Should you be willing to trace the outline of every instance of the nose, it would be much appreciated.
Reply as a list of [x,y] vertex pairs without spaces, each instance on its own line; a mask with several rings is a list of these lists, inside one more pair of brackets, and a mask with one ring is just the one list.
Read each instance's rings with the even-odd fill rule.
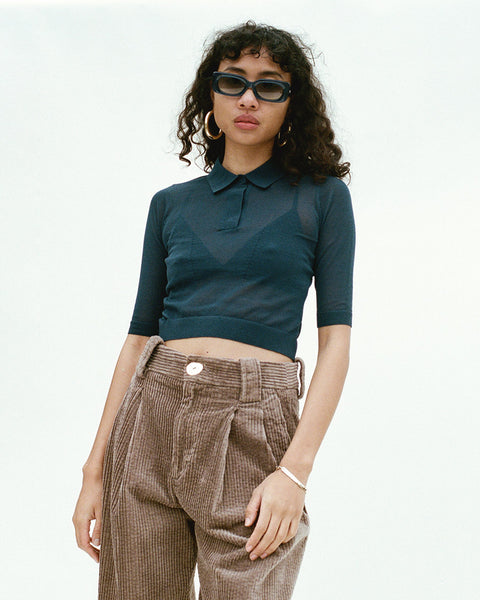
[[258,101],[252,89],[247,89],[241,97],[240,95],[238,102],[239,102],[239,106],[246,107],[246,106],[253,107],[257,107],[258,105]]

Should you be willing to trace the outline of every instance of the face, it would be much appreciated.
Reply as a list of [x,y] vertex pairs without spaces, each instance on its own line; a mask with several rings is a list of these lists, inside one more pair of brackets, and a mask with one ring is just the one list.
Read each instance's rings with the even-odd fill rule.
[[[215,121],[224,133],[226,145],[243,145],[255,147],[266,145],[272,147],[276,137],[285,119],[290,101],[290,97],[284,102],[271,102],[257,99],[252,89],[247,89],[242,96],[227,96],[211,91]],[[237,60],[223,59],[216,70],[241,75],[251,82],[260,79],[274,79],[291,83],[291,75],[281,69],[279,65],[270,58],[266,50],[262,48],[259,55],[246,54],[245,50]],[[240,122],[235,122],[236,118],[247,114],[258,120],[258,125],[252,127]]]

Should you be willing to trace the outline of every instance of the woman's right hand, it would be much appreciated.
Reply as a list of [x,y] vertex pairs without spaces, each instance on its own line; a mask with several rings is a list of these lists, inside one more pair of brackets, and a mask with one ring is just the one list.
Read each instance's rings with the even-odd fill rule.
[[[78,499],[72,519],[75,529],[75,533],[78,547],[86,551],[98,564],[99,558],[100,550],[94,546],[100,546],[101,540],[101,535],[102,487],[102,477],[99,475],[93,475],[84,473],[82,488]],[[95,519],[95,526],[90,536],[90,523]]]

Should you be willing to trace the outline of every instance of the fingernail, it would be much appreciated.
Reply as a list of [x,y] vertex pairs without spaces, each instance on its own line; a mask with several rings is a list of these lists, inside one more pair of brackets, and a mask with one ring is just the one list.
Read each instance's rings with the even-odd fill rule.
[[252,545],[248,544],[246,547],[246,550],[249,551],[252,549]]
[[257,557],[257,555],[255,554],[253,554],[250,556],[251,560],[255,560]]
[[267,555],[267,553],[263,553],[260,558],[262,558],[262,559],[266,557]]
[[245,526],[249,525],[250,521],[250,518],[246,518],[245,521]]
[[100,544],[100,540],[98,538],[94,540],[94,545],[98,546]]

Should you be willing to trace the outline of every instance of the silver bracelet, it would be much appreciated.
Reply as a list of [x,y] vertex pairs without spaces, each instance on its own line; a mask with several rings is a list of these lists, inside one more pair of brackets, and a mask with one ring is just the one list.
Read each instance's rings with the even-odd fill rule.
[[307,490],[306,486],[297,478],[285,467],[280,465],[276,466],[276,470],[280,470],[283,472],[292,480],[302,489],[306,492]]

